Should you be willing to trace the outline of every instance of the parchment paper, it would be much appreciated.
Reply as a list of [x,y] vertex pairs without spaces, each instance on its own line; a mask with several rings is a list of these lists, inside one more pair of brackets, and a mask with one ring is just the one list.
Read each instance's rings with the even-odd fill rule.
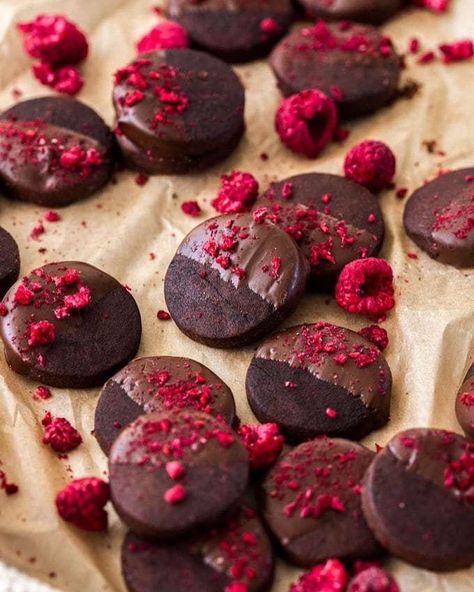
[[[140,307],[144,329],[139,355],[179,355],[193,357],[215,370],[233,389],[242,421],[253,420],[245,398],[244,379],[253,349],[225,352],[198,345],[181,334],[172,322],[157,321],[156,311],[164,306],[163,281],[165,270],[179,242],[197,221],[182,214],[180,203],[196,198],[205,210],[201,219],[214,213],[208,203],[217,191],[219,175],[236,168],[253,172],[264,188],[271,179],[308,171],[340,172],[346,149],[366,137],[385,140],[398,155],[397,185],[415,189],[439,169],[474,165],[474,62],[445,67],[439,63],[419,67],[411,56],[404,76],[417,79],[423,88],[411,101],[400,101],[372,117],[354,123],[345,146],[333,145],[315,162],[293,155],[282,146],[273,129],[273,115],[280,99],[269,67],[263,61],[236,68],[247,90],[247,134],[231,159],[200,175],[153,177],[143,188],[135,184],[133,172],[119,173],[117,181],[93,198],[62,210],[60,223],[48,223],[40,241],[28,240],[29,232],[45,211],[32,205],[11,202],[0,197],[0,224],[13,233],[21,248],[22,274],[50,260],[77,259],[93,263],[130,286]],[[9,478],[20,485],[20,494],[6,498],[0,491],[0,559],[66,592],[124,591],[119,566],[119,548],[125,530],[110,507],[111,526],[108,534],[87,534],[63,523],[56,514],[53,497],[71,478],[93,475],[106,477],[106,460],[91,434],[98,390],[80,391],[53,389],[54,397],[46,402],[36,402],[31,398],[37,385],[10,372],[2,356],[0,362],[0,459]],[[454,395],[474,354],[474,271],[462,271],[433,261],[410,242],[402,228],[403,203],[390,191],[380,196],[388,231],[381,255],[390,261],[395,271],[397,304],[384,326],[389,330],[390,344],[386,354],[394,376],[392,419],[388,426],[366,438],[367,445],[383,444],[400,429],[416,426],[431,426],[459,430],[454,413]],[[78,97],[98,110],[111,125],[114,120],[110,97],[112,73],[134,57],[134,42],[158,20],[151,12],[152,2],[145,0],[0,0],[0,109],[13,103],[12,89],[21,89],[24,98],[47,94],[47,90],[34,81],[30,71],[31,61],[24,53],[14,24],[43,12],[65,13],[87,31],[92,51],[83,68],[87,85]],[[438,16],[424,11],[405,12],[385,27],[403,53],[411,37],[417,35],[426,49],[456,38],[474,37],[474,0],[454,0],[450,14]],[[389,563],[404,592],[466,592],[474,590],[474,569],[439,576],[392,559]],[[85,443],[64,462],[41,443],[43,410],[68,418],[82,433]],[[358,330],[365,321],[345,313],[323,296],[308,295],[286,325],[325,319]],[[279,562],[273,591],[284,592],[300,572]],[[37,590],[19,578],[14,586],[11,574],[3,576],[0,565],[0,590]],[[447,156],[431,155],[421,143],[434,139]],[[417,252],[418,260],[407,258],[407,252]],[[258,156],[264,151],[270,156],[265,163]]]

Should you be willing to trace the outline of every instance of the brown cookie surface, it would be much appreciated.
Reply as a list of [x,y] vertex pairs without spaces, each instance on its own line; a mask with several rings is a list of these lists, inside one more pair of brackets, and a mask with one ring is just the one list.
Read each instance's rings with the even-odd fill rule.
[[474,445],[455,433],[442,430],[418,428],[404,431],[396,435],[377,456],[367,471],[363,484],[362,495],[362,505],[367,522],[382,545],[392,554],[419,567],[436,571],[448,571],[469,567],[474,561],[474,541],[472,537],[474,526],[474,481],[472,469],[474,461]]
[[307,16],[311,18],[320,17],[330,20],[347,20],[375,24],[379,24],[393,16],[402,5],[402,0],[299,0],[304,9]]
[[457,394],[455,408],[456,414],[458,421],[466,435],[469,439],[474,440],[474,364],[472,364],[467,373],[463,383],[460,388]]
[[6,360],[13,370],[34,380],[53,386],[68,388],[86,388],[100,385],[135,355],[141,339],[141,322],[139,310],[131,294],[115,279],[97,268],[82,262],[67,261],[49,264],[34,270],[12,286],[3,301],[8,313],[0,319],[0,333],[4,344]]
[[359,25],[347,22],[329,24],[319,20],[315,25],[303,27],[292,32],[280,41],[270,56],[270,64],[277,79],[279,88],[286,97],[306,89],[319,89],[336,101],[340,115],[345,118],[357,117],[371,113],[383,107],[395,96],[400,75],[400,58],[396,53],[390,40],[374,27]]
[[12,236],[4,228],[0,227],[0,297],[3,297],[12,284],[17,280],[20,269],[20,259],[18,245]]
[[168,356],[139,358],[131,362],[112,377],[103,387],[96,407],[94,433],[103,451],[108,454],[115,439],[126,426],[142,414],[171,409],[194,409],[220,417],[232,426],[237,421],[234,398],[231,391],[227,385],[207,367],[191,359]]

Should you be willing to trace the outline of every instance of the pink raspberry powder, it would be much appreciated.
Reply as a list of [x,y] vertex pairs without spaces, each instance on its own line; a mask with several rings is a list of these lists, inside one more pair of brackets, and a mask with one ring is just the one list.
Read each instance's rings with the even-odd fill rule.
[[394,154],[388,146],[381,141],[366,140],[352,148],[346,156],[344,164],[344,173],[347,178],[356,182],[366,187],[373,192],[378,192],[391,186],[396,170],[396,160]]
[[158,50],[178,48],[187,48],[189,45],[189,39],[186,29],[178,23],[165,21],[157,25],[138,41],[136,46],[138,53],[143,53]]

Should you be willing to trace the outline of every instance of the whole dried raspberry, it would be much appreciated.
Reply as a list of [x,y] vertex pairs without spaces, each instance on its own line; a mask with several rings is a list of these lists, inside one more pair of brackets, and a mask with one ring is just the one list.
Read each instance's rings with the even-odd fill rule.
[[304,155],[310,158],[314,158],[331,142],[338,124],[338,116],[336,104],[332,99],[317,89],[310,89],[291,96],[283,100],[277,111],[275,121],[275,128],[283,143],[293,152]]
[[378,192],[385,188],[390,187],[394,177],[396,169],[396,160],[394,155],[390,148],[382,142],[371,140],[366,140],[357,145],[350,150],[346,156],[344,164],[344,172],[346,177],[366,187],[373,192]]
[[370,341],[381,351],[385,350],[389,342],[388,335],[387,331],[383,328],[376,325],[370,325],[370,326],[362,328],[358,333]]
[[289,592],[343,592],[346,587],[348,579],[348,574],[343,564],[336,559],[329,559],[323,564],[317,565],[301,576],[297,582],[291,586]]
[[393,577],[380,567],[371,567],[357,574],[350,582],[347,592],[400,592],[399,587]]
[[108,521],[107,512],[103,509],[110,497],[110,492],[109,485],[105,482],[99,479],[93,477],[74,480],[58,493],[55,502],[59,514],[65,521],[70,522],[79,528],[89,531],[101,531],[107,529]]
[[335,293],[337,303],[347,311],[372,317],[379,317],[395,306],[393,282],[393,272],[390,266],[385,260],[376,258],[367,258],[353,261],[344,267],[337,281]]
[[159,24],[154,27],[144,36],[139,40],[136,45],[138,53],[144,53],[150,51],[178,48],[187,48],[189,45],[189,39],[186,29],[178,23],[165,21]]
[[75,95],[80,91],[84,84],[83,80],[80,73],[76,67],[72,66],[63,66],[56,69],[48,63],[44,62],[40,62],[37,64],[33,65],[33,72],[35,77],[43,84],[52,88],[60,93],[71,95]]
[[225,175],[221,176],[221,188],[216,198],[211,202],[213,207],[220,213],[236,213],[250,210],[258,195],[259,186],[257,180],[249,173],[238,171],[234,171],[229,175]]
[[238,431],[249,454],[249,458],[251,467],[256,470],[264,469],[273,464],[279,456],[284,444],[284,437],[280,435],[278,426],[274,423],[265,423],[267,424],[243,425],[239,427]]
[[56,451],[62,453],[70,452],[79,446],[82,442],[81,434],[73,427],[67,419],[59,417],[53,418],[51,414],[48,411],[42,421],[43,426],[45,426],[44,434],[42,440],[44,444],[48,444]]
[[34,21],[19,23],[17,28],[24,34],[24,46],[29,55],[51,65],[76,64],[85,59],[88,53],[88,42],[83,32],[78,29],[76,25],[60,15],[38,15]]

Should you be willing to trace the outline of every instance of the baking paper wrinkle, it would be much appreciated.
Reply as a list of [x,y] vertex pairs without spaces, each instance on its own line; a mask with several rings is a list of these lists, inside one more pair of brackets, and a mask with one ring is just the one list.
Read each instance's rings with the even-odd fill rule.
[[[233,390],[242,422],[254,421],[245,398],[245,374],[256,345],[235,351],[212,350],[183,336],[172,321],[158,321],[156,312],[165,308],[162,283],[169,262],[185,234],[206,217],[216,215],[209,204],[218,191],[220,175],[238,169],[255,173],[263,191],[272,179],[309,172],[341,173],[345,151],[364,138],[385,140],[397,154],[398,171],[395,185],[414,190],[441,168],[474,167],[474,107],[470,83],[474,78],[474,62],[445,66],[440,63],[416,66],[417,56],[408,55],[404,78],[420,81],[422,90],[411,100],[402,100],[376,114],[348,125],[352,132],[343,146],[332,144],[315,162],[293,154],[283,148],[274,131],[273,116],[281,97],[266,61],[235,67],[246,88],[246,135],[237,150],[225,162],[207,171],[186,176],[152,177],[143,187],[135,184],[136,172],[118,172],[116,184],[111,184],[95,197],[59,210],[61,220],[55,224],[44,222],[46,232],[38,242],[27,238],[47,209],[0,198],[0,224],[12,233],[20,245],[23,274],[51,260],[82,260],[97,266],[131,287],[141,311],[144,331],[139,355],[179,355],[196,359],[213,369]],[[65,592],[124,592],[120,569],[120,546],[125,530],[111,508],[109,534],[83,533],[59,519],[54,506],[54,495],[73,477],[91,476],[106,477],[107,462],[91,433],[99,388],[85,391],[50,388],[54,396],[45,402],[32,400],[37,385],[11,372],[2,355],[0,363],[0,457],[9,480],[19,484],[20,494],[6,498],[0,491],[0,558],[21,570]],[[402,225],[404,202],[391,190],[379,197],[387,228],[382,254],[394,266],[397,305],[384,324],[391,340],[386,355],[394,377],[390,424],[363,440],[370,447],[383,444],[400,429],[429,425],[460,431],[454,415],[454,396],[474,355],[474,272],[436,263],[418,249],[405,234]],[[137,0],[0,0],[0,110],[13,104],[12,89],[21,89],[24,99],[50,93],[35,81],[14,24],[42,13],[66,14],[88,32],[92,52],[81,68],[87,82],[79,96],[113,125],[111,94],[113,72],[133,59],[135,42],[159,20],[150,11],[159,1]],[[452,0],[453,10],[444,16],[421,11],[405,12],[383,27],[404,54],[412,37],[419,37],[423,52],[455,39],[474,37],[474,3],[470,0]],[[474,568],[451,574],[433,574],[392,559],[388,565],[398,579],[402,592],[471,592],[474,588]],[[326,304],[327,296],[307,295],[284,327],[325,319],[356,330],[370,323],[339,310],[334,303]],[[69,419],[82,435],[85,443],[61,461],[51,448],[41,443],[44,411]],[[43,589],[0,565],[0,592],[39,592]],[[301,570],[279,562],[272,592],[286,592]],[[205,212],[199,219],[182,214],[182,202],[196,199]],[[435,140],[446,156],[429,155],[422,140]],[[418,259],[408,259],[407,252],[417,253]]]

